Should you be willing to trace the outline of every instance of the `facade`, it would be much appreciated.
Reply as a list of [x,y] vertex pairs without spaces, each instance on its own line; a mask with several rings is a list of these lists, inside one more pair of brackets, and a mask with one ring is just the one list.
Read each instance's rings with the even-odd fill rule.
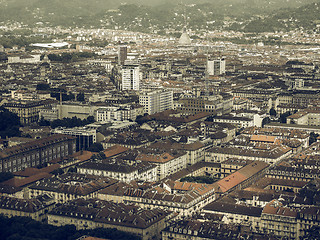
[[58,203],[63,203],[72,200],[80,198],[86,199],[93,198],[97,197],[98,191],[99,191],[111,185],[115,184],[118,181],[116,180],[105,177],[98,177],[91,175],[85,175],[74,173],[65,173],[67,174],[60,175],[50,178],[43,179],[28,187],[29,195],[32,198],[37,197],[44,194],[48,194],[54,197],[55,201]]
[[137,116],[142,115],[143,115],[144,111],[144,107],[140,105],[126,105],[124,106],[116,106],[102,107],[96,110],[96,114],[95,114],[97,122],[121,121],[128,120],[135,120]]
[[204,207],[203,212],[205,213],[209,213],[220,214],[224,215],[223,221],[227,224],[241,224],[248,225],[253,229],[259,229],[260,227],[260,220],[263,209],[264,208],[243,205],[230,203],[226,202],[223,202],[223,200],[219,200],[214,202],[213,202]]
[[296,209],[291,208],[283,206],[283,204],[277,200],[273,200],[265,206],[262,212],[261,219],[261,228],[260,226],[261,231],[269,234],[273,234],[280,237],[285,237],[288,239],[299,239],[298,230],[298,224],[297,217],[298,213]]
[[245,128],[255,126],[254,123],[254,119],[249,118],[245,117],[241,117],[225,116],[218,116],[213,119],[213,122],[222,123],[227,123],[235,125],[238,129],[243,128]]
[[121,183],[121,182],[100,191],[98,195],[99,199],[117,202],[119,203],[132,204],[136,205],[144,209],[153,209],[158,208],[170,211],[176,212],[179,217],[189,217],[196,213],[200,213],[201,209],[207,204],[215,200],[216,197],[215,192],[215,186],[212,184],[207,184],[172,181],[169,180],[159,185],[151,186],[148,188],[142,188],[129,184]]
[[222,59],[208,60],[207,63],[207,70],[209,75],[212,76],[216,76],[224,74],[226,70],[225,71],[226,63],[224,58],[220,58]]
[[86,127],[82,127],[68,128],[59,127],[51,131],[56,134],[63,134],[72,136],[76,137],[76,151],[85,150],[90,147],[93,143],[96,143],[97,139],[97,130],[95,129],[90,128]]
[[75,225],[77,229],[111,228],[115,228],[119,230],[138,235],[143,240],[156,239],[160,239],[160,232],[167,226],[167,222],[175,216],[171,212],[159,209],[154,209],[150,210],[146,209],[141,209],[136,206],[130,205],[126,205],[122,203],[116,203],[109,201],[104,201],[96,199],[91,199],[87,200],[79,199],[64,204],[51,211],[48,216],[48,223],[57,226],[62,226],[70,224]]
[[8,62],[9,64],[16,63],[33,64],[37,64],[41,62],[40,57],[42,56],[38,55],[9,55],[8,58]]
[[57,135],[52,135],[46,138],[39,139],[34,141],[4,149],[0,153],[0,172],[14,172],[22,170],[28,167],[35,167],[41,164],[46,163],[53,159],[60,158],[73,154],[76,150],[76,139],[71,136],[56,134]]
[[16,114],[17,114],[20,119],[21,124],[26,125],[28,125],[39,120],[39,113],[42,108],[49,107],[56,101],[54,100],[43,100],[41,101],[16,101],[5,103],[4,103],[3,107]]
[[118,64],[120,65],[124,65],[124,63],[127,58],[127,46],[119,46],[118,55]]
[[121,90],[139,90],[140,88],[140,69],[139,65],[124,65],[122,68],[122,79]]
[[81,174],[87,174],[99,176],[110,177],[117,180],[125,182],[138,181],[146,181],[150,182],[157,181],[157,166],[146,162],[138,162],[135,164],[128,164],[124,162],[117,161],[104,159],[105,160],[93,160],[77,166],[77,172]]
[[187,239],[198,240],[223,239],[236,240],[244,238],[243,234],[238,226],[234,225],[230,226],[231,225],[221,224],[220,222],[204,221],[192,219],[188,219],[172,223],[172,224],[162,231],[162,240],[183,240]]
[[281,160],[286,158],[292,153],[292,149],[288,147],[284,146],[280,146],[274,145],[276,146],[269,146],[264,149],[254,148],[242,148],[233,146],[215,147],[211,148],[206,152],[205,161],[212,162],[216,162],[220,163],[225,161],[228,159],[233,158],[249,160],[256,160],[263,161],[270,164],[275,164]]
[[148,162],[157,165],[157,179],[160,180],[185,168],[186,168],[188,162],[187,157],[187,153],[183,151],[172,152],[168,152],[162,151],[157,153],[156,151],[146,151],[146,152],[138,154],[138,155],[135,160],[136,161]]
[[173,109],[173,93],[172,91],[162,90],[155,90],[151,91],[145,91],[140,94],[139,99],[139,104],[144,106],[144,112],[150,114],[148,115],[171,109]]
[[202,112],[205,112],[213,114],[220,114],[218,115],[230,113],[233,107],[233,103],[232,96],[226,96],[216,95],[214,96],[205,96],[193,97],[195,96],[189,97],[184,97],[178,100],[178,103],[175,103],[175,109],[179,111],[194,114]]
[[49,195],[45,194],[36,198],[30,199],[22,199],[11,197],[4,196],[0,196],[0,214],[3,214],[4,216],[11,217],[19,216],[24,217],[29,217],[37,221],[45,221],[47,216],[46,213],[54,208],[55,204],[54,199]]

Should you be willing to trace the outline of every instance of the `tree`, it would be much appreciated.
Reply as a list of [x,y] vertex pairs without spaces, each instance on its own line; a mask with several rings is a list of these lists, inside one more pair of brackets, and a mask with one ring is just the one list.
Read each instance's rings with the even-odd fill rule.
[[93,152],[99,152],[103,150],[103,147],[101,143],[94,143],[86,150]]
[[0,175],[0,182],[3,182],[10,179],[14,177],[14,175],[10,172],[1,172]]
[[42,116],[38,123],[40,126],[50,126],[50,121],[44,119],[44,117]]
[[310,145],[315,142],[317,142],[317,139],[319,136],[320,135],[313,132],[310,133],[309,141],[309,145]]
[[9,137],[20,136],[21,134],[20,129],[19,131],[20,122],[20,118],[16,115],[18,114],[13,113],[2,107],[0,107],[0,137],[3,138]]
[[85,96],[83,92],[82,92],[78,94],[77,93],[76,99],[77,101],[84,102],[85,100]]
[[269,112],[270,116],[276,116],[277,114],[275,109],[273,108],[271,108]]
[[286,112],[282,114],[280,114],[280,122],[282,123],[286,123],[287,121],[287,117],[291,115],[290,112]]
[[267,117],[263,119],[262,122],[262,127],[263,127],[267,124],[271,122],[271,121],[269,117]]
[[39,83],[38,85],[37,83],[36,90],[49,90],[50,89],[50,85],[46,83]]

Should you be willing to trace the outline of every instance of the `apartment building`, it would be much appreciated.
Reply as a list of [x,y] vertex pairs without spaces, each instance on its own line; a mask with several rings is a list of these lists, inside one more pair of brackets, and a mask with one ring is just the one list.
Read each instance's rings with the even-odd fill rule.
[[72,154],[76,152],[76,140],[74,137],[60,134],[56,134],[45,138],[39,139],[26,143],[7,148],[0,152],[0,172],[14,172],[22,170],[28,167],[35,167],[41,164],[46,163],[52,160],[57,158],[61,158]]
[[139,104],[144,106],[144,112],[150,114],[148,115],[171,109],[173,109],[173,92],[168,90],[160,89],[158,90],[146,91],[141,92],[139,96]]

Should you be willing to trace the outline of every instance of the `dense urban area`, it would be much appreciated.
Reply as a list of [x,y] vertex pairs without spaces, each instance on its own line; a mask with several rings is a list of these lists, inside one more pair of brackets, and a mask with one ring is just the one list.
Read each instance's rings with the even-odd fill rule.
[[[210,4],[175,5],[167,12],[168,6],[160,8],[130,4],[123,4],[107,11],[102,15],[57,17],[39,8],[24,7],[35,18],[28,22],[18,12],[7,11],[0,27],[0,240],[33,240],[164,239],[258,239],[319,239],[320,231],[320,20],[315,20],[319,4],[306,1],[304,5],[292,0],[292,9],[282,9],[267,17],[261,15],[263,11],[274,11],[272,4],[256,11],[255,15],[239,18],[241,11],[227,19],[223,11],[213,10]],[[0,5],[8,5],[11,1],[1,0]]]

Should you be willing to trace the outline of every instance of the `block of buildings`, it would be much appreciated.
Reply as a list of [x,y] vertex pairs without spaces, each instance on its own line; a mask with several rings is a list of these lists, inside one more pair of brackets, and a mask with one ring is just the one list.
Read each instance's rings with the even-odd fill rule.
[[63,204],[52,210],[48,215],[48,223],[57,226],[62,226],[70,224],[75,225],[77,229],[92,229],[101,227],[102,228],[115,228],[119,230],[134,234],[138,236],[143,240],[154,239],[159,239],[161,235],[160,232],[167,226],[167,222],[175,216],[172,212],[160,209],[142,209],[136,206],[120,203],[116,203],[109,201],[104,201],[96,199],[90,199],[86,200],[82,199],[78,199]]
[[55,207],[55,202],[53,197],[47,194],[31,199],[23,199],[12,197],[4,196],[0,196],[0,214],[3,214],[4,216],[11,217],[19,216],[24,217],[29,217],[37,221],[42,221],[42,222],[46,221],[47,216],[47,212],[51,211]]
[[74,173],[66,173],[66,174],[55,176],[51,178],[47,178],[37,182],[34,184],[28,187],[30,197],[36,197],[40,195],[47,194],[52,195],[57,203],[63,203],[72,200],[80,198],[87,199],[97,197],[98,191],[103,189],[119,181],[105,177],[99,177],[91,175],[86,175]]
[[54,100],[43,100],[39,101],[10,101],[2,105],[11,112],[17,114],[20,119],[21,124],[26,125],[28,125],[39,120],[39,113],[42,108],[44,108],[52,106],[56,101]]
[[122,73],[121,90],[139,90],[140,88],[140,69],[139,65],[135,65],[131,64],[132,65],[123,65],[122,69]]
[[161,112],[167,110],[173,109],[173,93],[174,92],[163,89],[158,89],[160,90],[145,91],[141,92],[139,96],[139,104],[143,106],[144,106],[144,112],[150,115],[156,113]]
[[13,172],[22,170],[28,167],[35,167],[41,164],[47,163],[51,160],[58,158],[64,157],[73,154],[76,150],[76,140],[74,137],[66,135],[56,134],[57,135],[52,135],[46,138],[38,139],[31,142],[26,143],[15,146],[2,150],[0,154],[0,172]]
[[75,138],[76,140],[76,151],[85,150],[89,148],[92,144],[97,142],[97,130],[93,128],[85,127],[77,127],[71,128],[59,127],[52,130],[52,133],[57,134],[62,134],[71,136]]

